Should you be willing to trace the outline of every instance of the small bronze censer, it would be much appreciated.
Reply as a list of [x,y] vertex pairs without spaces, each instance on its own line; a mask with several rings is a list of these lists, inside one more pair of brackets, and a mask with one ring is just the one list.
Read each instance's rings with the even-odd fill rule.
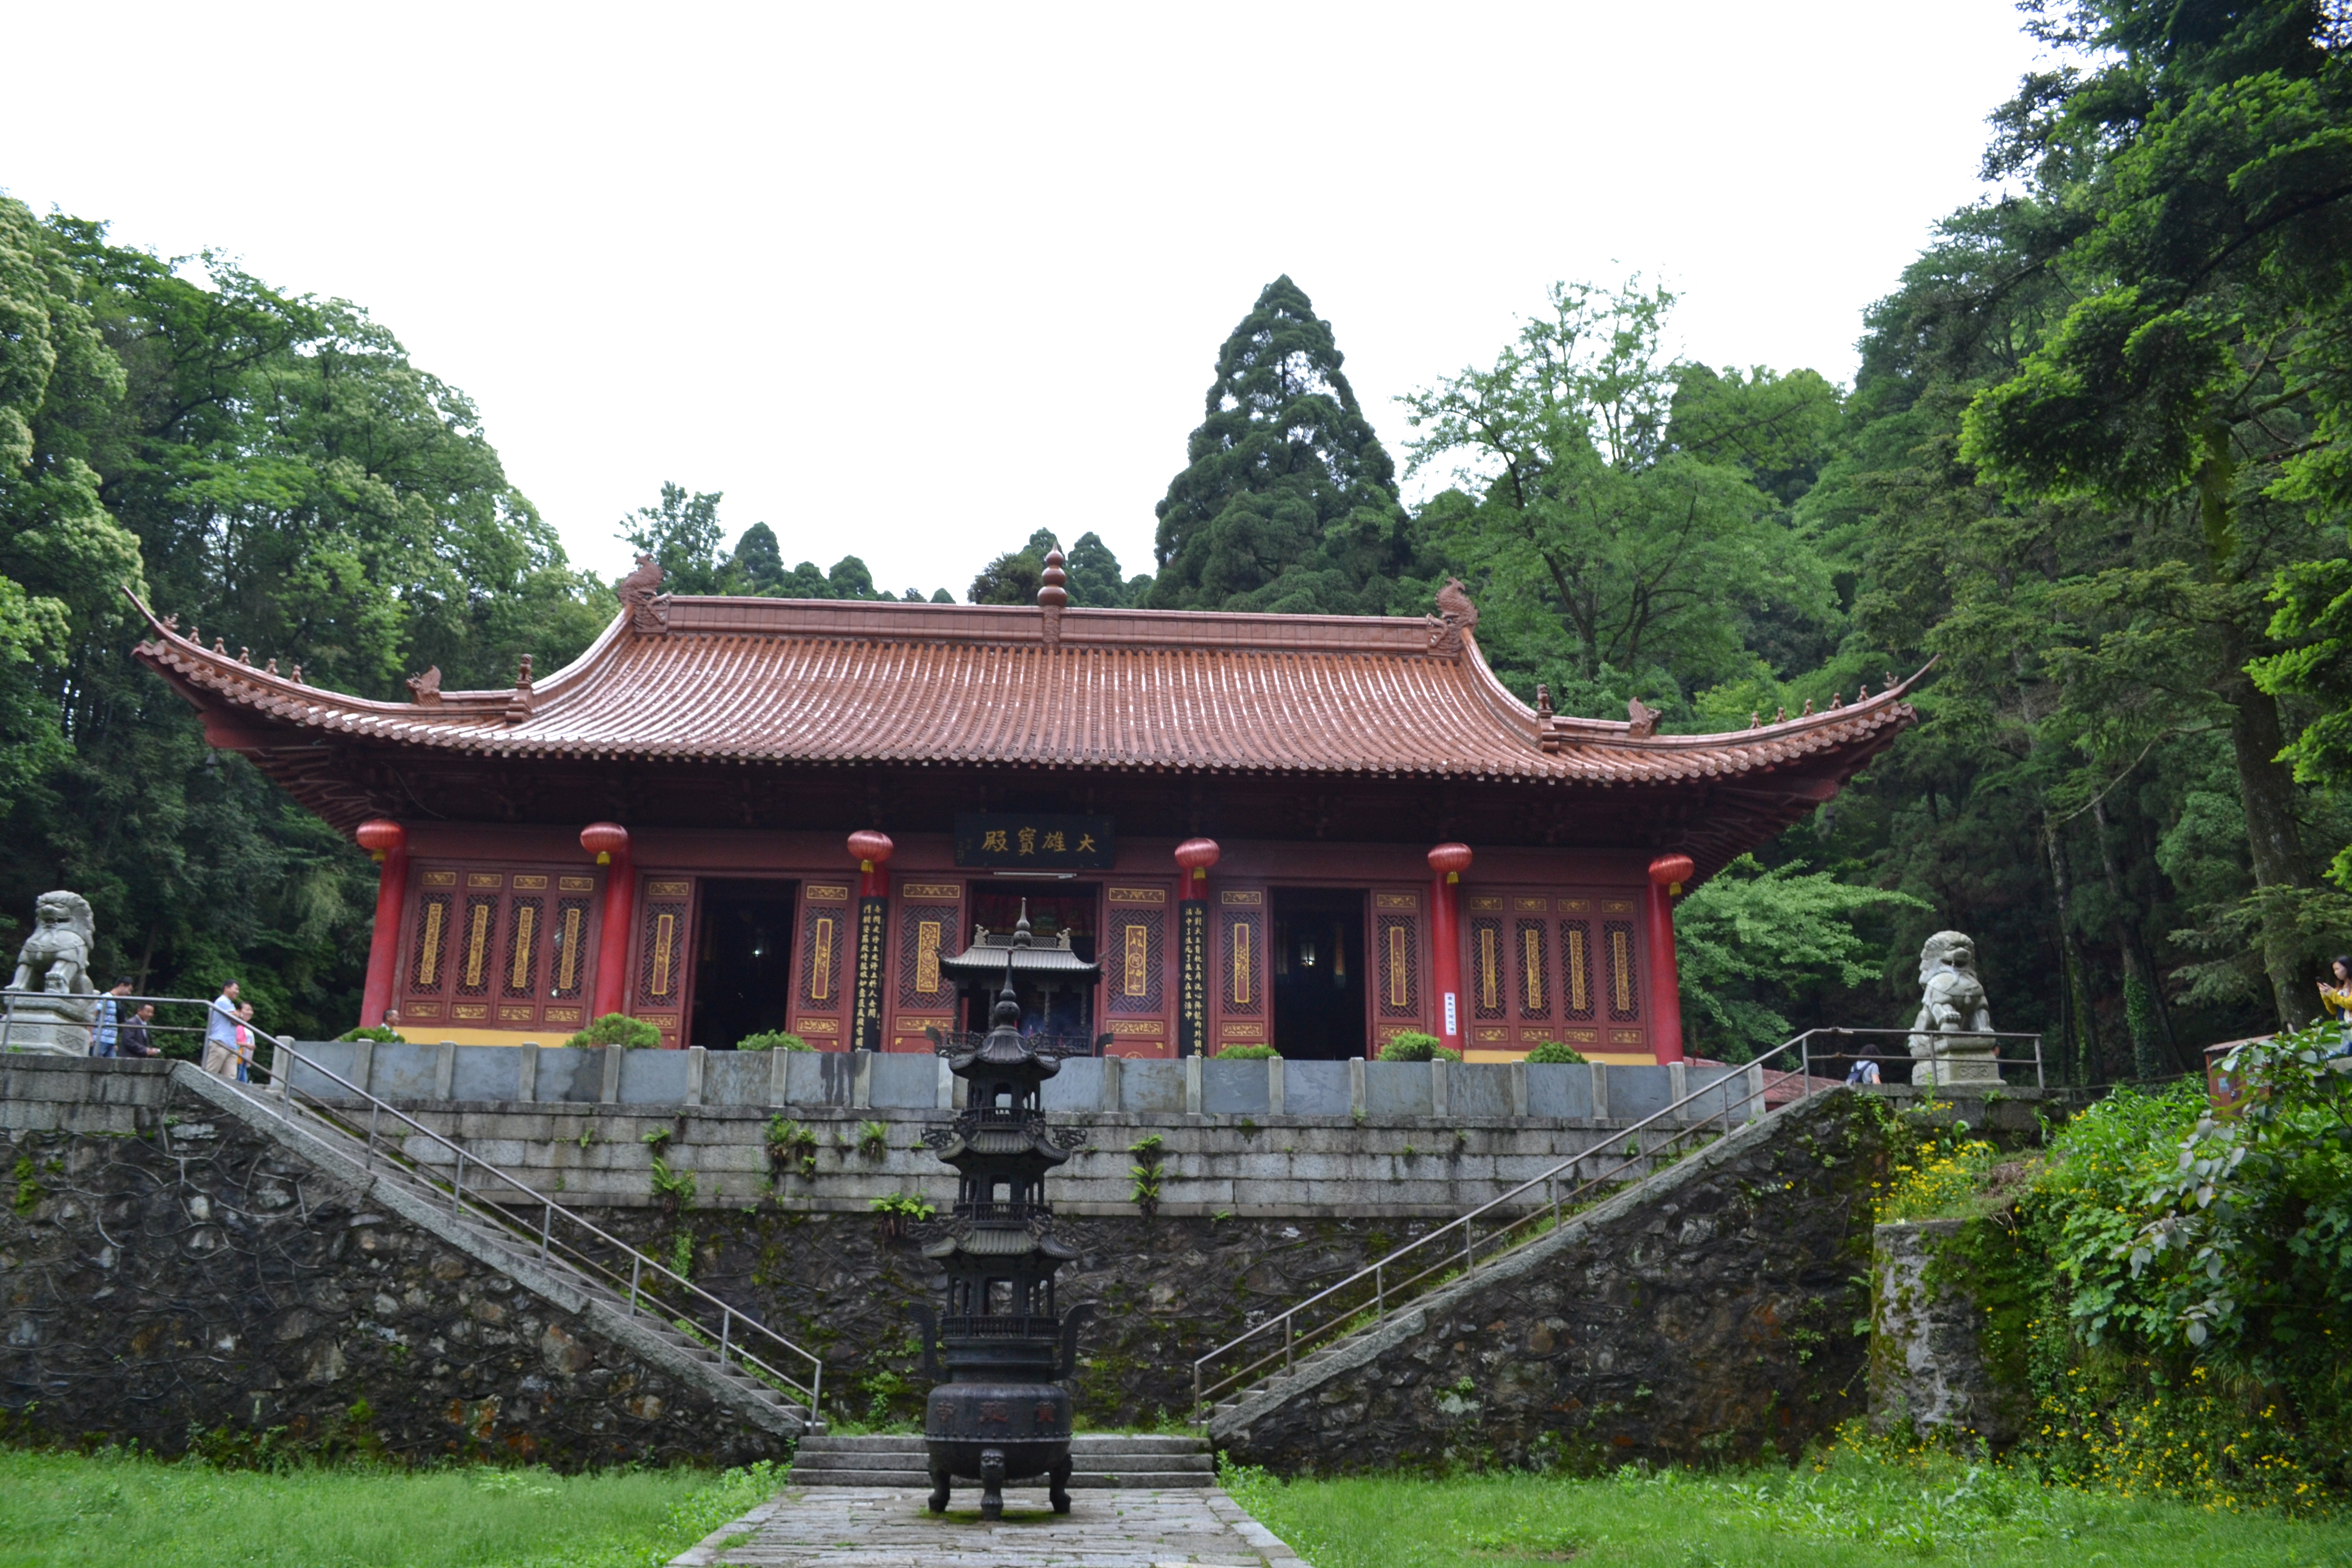
[[929,1395],[925,1425],[933,1513],[944,1512],[956,1478],[981,1484],[982,1517],[1000,1519],[1005,1483],[1045,1475],[1055,1511],[1068,1512],[1072,1412],[1069,1393],[1058,1384],[1075,1369],[1076,1333],[1090,1307],[1057,1314],[1054,1275],[1077,1250],[1054,1236],[1043,1181],[1088,1137],[1086,1127],[1047,1128],[1039,1091],[1066,1057],[1092,1052],[1090,1038],[1023,1036],[1009,958],[1004,987],[997,995],[988,1033],[932,1034],[937,1048],[968,1086],[966,1106],[950,1125],[928,1129],[924,1141],[961,1178],[948,1233],[923,1250],[946,1271],[948,1300],[943,1316],[919,1310],[926,1374],[946,1378]]

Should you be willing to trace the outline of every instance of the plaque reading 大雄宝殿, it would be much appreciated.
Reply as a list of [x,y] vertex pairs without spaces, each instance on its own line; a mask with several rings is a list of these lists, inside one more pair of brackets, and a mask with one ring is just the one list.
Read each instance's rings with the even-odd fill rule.
[[1112,817],[1052,814],[961,813],[956,816],[954,858],[957,866],[1008,869],[1071,870],[1111,868],[1114,854]]

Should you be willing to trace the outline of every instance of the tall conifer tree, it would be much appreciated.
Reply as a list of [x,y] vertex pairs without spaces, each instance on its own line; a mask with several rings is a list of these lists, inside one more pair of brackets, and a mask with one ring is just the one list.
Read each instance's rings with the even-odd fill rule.
[[1395,469],[1341,372],[1342,358],[1330,326],[1317,316],[1307,297],[1286,274],[1269,284],[1222,347],[1202,423],[1189,437],[1188,466],[1174,478],[1158,509],[1157,557],[1160,567],[1147,601],[1152,607],[1380,612],[1407,554],[1406,518],[1395,497]]

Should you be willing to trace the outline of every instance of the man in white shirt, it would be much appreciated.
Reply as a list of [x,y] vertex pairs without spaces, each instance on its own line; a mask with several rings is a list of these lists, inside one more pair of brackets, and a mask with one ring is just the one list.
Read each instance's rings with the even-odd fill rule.
[[236,1035],[239,1022],[236,1012],[239,984],[233,980],[226,983],[208,1010],[203,1068],[205,1071],[233,1080],[237,1075],[238,1056]]

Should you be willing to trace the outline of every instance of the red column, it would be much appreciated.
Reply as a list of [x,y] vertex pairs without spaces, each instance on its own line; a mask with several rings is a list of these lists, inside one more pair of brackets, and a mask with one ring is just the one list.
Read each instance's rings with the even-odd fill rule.
[[380,866],[378,894],[360,1022],[362,1027],[379,1026],[393,999],[394,974],[406,884],[407,859],[404,827],[389,819],[373,819],[360,825],[354,837]]
[[629,942],[634,921],[635,883],[630,836],[625,828],[613,822],[597,822],[581,830],[580,842],[605,869],[606,882],[591,1011],[592,1018],[625,1011],[625,985]]
[[1650,955],[1649,1012],[1655,1059],[1663,1064],[1685,1059],[1673,902],[1694,870],[1694,861],[1685,854],[1666,854],[1654,858],[1648,868],[1650,882],[1645,893]]
[[1173,852],[1182,878],[1179,912],[1179,976],[1176,1050],[1179,1057],[1209,1055],[1208,1006],[1209,947],[1207,906],[1208,871],[1221,858],[1221,848],[1213,839],[1196,837],[1181,842]]
[[1432,848],[1426,857],[1433,873],[1432,932],[1437,1036],[1447,1049],[1462,1049],[1461,959],[1458,910],[1459,876],[1471,866],[1474,852],[1465,845],[1450,841]]

